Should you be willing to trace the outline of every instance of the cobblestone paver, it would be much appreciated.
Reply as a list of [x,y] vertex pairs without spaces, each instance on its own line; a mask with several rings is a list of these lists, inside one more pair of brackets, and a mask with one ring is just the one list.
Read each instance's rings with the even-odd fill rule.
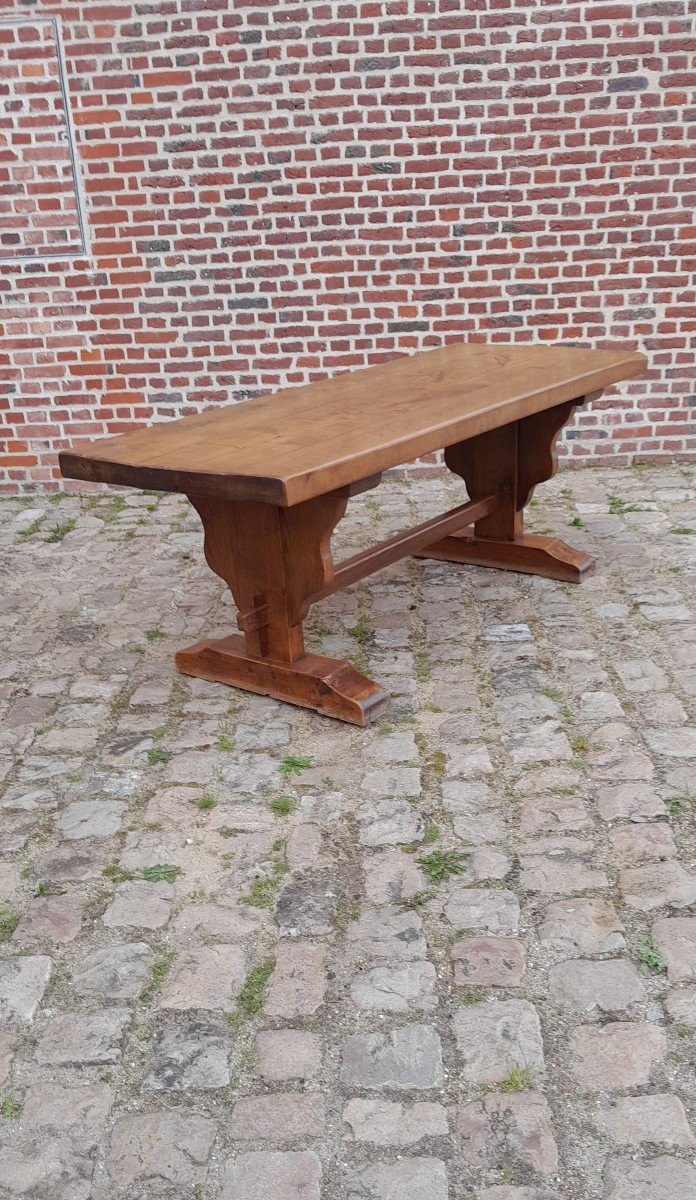
[[[692,1200],[696,1195],[696,634],[696,471],[677,467],[561,473],[530,509],[530,530],[553,532],[595,553],[599,572],[582,586],[412,559],[315,608],[307,640],[322,653],[351,658],[391,689],[394,700],[382,726],[364,732],[255,696],[175,675],[174,649],[234,627],[234,608],[204,564],[199,520],[181,497],[122,493],[4,501],[0,507],[2,661],[0,678],[0,1200]],[[388,483],[356,501],[336,537],[338,558],[461,499],[454,481],[440,477]]]

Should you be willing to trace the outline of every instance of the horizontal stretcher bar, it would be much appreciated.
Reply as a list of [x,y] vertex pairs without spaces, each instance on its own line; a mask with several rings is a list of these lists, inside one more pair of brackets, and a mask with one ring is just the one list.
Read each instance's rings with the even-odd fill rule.
[[496,511],[502,504],[504,496],[501,492],[468,502],[407,530],[402,531],[366,550],[345,560],[335,568],[331,582],[323,589],[313,594],[311,598],[312,603],[335,593],[423,548],[476,522]]

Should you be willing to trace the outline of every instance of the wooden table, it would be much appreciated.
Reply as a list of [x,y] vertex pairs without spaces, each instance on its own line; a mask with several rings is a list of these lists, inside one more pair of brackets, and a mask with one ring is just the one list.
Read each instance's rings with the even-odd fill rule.
[[[66,477],[185,493],[199,513],[205,532],[204,552],[209,566],[228,584],[238,609],[239,635],[199,642],[175,655],[179,671],[279,698],[361,726],[369,723],[388,705],[388,694],[349,663],[305,652],[302,625],[311,604],[408,555],[514,570],[577,583],[594,568],[592,559],[555,538],[523,534],[523,511],[536,485],[554,475],[556,437],[577,406],[597,397],[606,386],[644,371],[645,357],[632,351],[596,351],[579,348],[456,344],[336,378],[75,447],[60,456],[61,471]],[[330,538],[351,497],[378,484],[383,471],[444,447],[447,466],[465,481],[469,501],[333,566]]]

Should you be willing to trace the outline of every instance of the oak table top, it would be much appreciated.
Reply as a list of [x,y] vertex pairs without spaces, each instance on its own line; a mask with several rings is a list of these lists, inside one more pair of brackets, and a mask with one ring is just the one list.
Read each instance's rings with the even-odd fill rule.
[[260,501],[286,507],[317,497],[423,455],[597,391],[644,370],[646,358],[632,350],[601,351],[565,346],[454,344],[441,349],[398,358],[384,364],[232,405],[212,408],[200,414],[161,423],[90,443],[78,443],[60,455],[61,472],[66,477],[229,499]]

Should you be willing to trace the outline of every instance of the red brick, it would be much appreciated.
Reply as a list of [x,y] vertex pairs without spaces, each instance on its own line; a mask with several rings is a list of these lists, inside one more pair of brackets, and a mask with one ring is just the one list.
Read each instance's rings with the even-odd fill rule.
[[640,345],[652,360],[649,377],[622,385],[576,416],[575,436],[565,447],[572,462],[693,459],[694,327],[694,177],[690,144],[692,48],[682,5],[601,0],[598,5],[476,2],[391,3],[235,6],[224,0],[143,6],[132,0],[45,0],[41,12],[61,15],[73,115],[93,242],[93,257],[79,259],[79,227],[66,144],[57,137],[42,150],[33,139],[51,105],[60,112],[51,27],[27,10],[25,24],[0,30],[0,69],[22,82],[26,125],[0,113],[0,255],[31,247],[34,262],[0,260],[0,401],[6,440],[0,447],[0,491],[57,484],[56,451],[74,436],[98,436],[284,386],[292,386],[457,339]]
[[155,89],[164,88],[175,88],[185,86],[192,82],[192,77],[190,71],[170,70],[158,70],[147,72],[143,75],[142,80],[146,87],[150,87]]

